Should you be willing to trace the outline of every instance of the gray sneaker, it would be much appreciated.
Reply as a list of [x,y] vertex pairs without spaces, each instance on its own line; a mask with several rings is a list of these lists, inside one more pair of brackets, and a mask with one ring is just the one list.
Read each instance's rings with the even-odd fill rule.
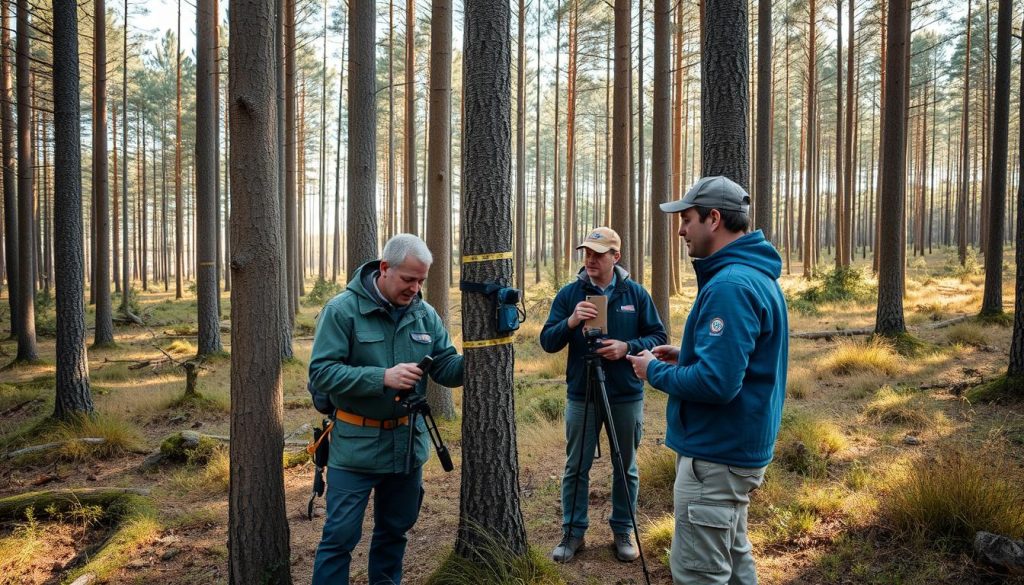
[[618,560],[624,562],[630,562],[634,561],[640,556],[636,545],[634,544],[631,533],[618,533],[614,535],[614,542],[615,554]]
[[573,559],[576,553],[584,549],[585,543],[584,538],[567,535],[564,535],[560,542],[555,548],[552,553],[552,558],[555,562],[566,563]]

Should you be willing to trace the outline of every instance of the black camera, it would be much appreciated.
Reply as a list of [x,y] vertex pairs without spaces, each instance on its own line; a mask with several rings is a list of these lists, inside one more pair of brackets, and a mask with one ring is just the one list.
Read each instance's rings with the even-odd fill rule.
[[509,287],[504,287],[497,290],[496,294],[498,303],[504,304],[515,305],[520,304],[522,296],[521,290]]

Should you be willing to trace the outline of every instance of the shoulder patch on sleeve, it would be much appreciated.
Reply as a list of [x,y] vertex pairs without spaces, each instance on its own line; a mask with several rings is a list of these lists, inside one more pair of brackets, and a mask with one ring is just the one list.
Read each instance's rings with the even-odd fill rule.
[[714,317],[711,321],[709,325],[709,334],[713,336],[721,336],[723,333],[725,325],[724,319],[720,317]]

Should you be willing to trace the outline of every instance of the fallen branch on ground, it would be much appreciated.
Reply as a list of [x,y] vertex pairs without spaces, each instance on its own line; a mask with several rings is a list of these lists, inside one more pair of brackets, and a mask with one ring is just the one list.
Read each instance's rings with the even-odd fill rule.
[[[848,337],[864,335],[870,335],[874,333],[874,327],[864,328],[836,330],[827,330],[823,331],[791,333],[790,337],[794,338],[809,339],[823,339],[830,340],[836,337]],[[966,321],[974,317],[973,315],[962,315],[950,319],[926,324],[912,329],[934,330],[950,326],[962,322]]]

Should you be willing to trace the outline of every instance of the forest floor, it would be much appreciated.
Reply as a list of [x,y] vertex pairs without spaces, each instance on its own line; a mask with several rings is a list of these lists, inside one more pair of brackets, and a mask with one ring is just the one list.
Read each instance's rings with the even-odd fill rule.
[[[929,323],[978,312],[984,280],[979,269],[955,267],[948,251],[909,260],[905,305],[908,326],[926,343],[908,356],[860,337],[813,340],[793,338],[783,427],[765,485],[752,496],[750,526],[761,584],[888,583],[994,583],[1008,580],[973,558],[961,527],[930,529],[927,522],[901,521],[920,504],[922,487],[984,483],[997,492],[1004,483],[1013,487],[1008,509],[995,512],[1016,518],[1009,531],[1024,530],[1021,484],[1024,479],[1024,403],[981,403],[964,397],[968,388],[1005,372],[1011,328],[971,321],[940,329],[924,328]],[[37,423],[53,411],[54,348],[52,306],[40,310],[40,364],[0,371],[0,498],[40,490],[87,487],[147,488],[154,510],[132,520],[131,530],[117,530],[87,506],[54,515],[40,511],[0,524],[0,584],[68,582],[83,573],[95,573],[101,582],[210,584],[227,583],[227,456],[215,453],[208,462],[164,466],[142,473],[139,466],[168,436],[189,428],[208,435],[229,435],[229,358],[207,360],[198,378],[203,401],[182,403],[185,373],[163,353],[184,361],[195,353],[195,300],[191,292],[174,301],[173,282],[169,293],[161,285],[138,295],[137,306],[147,326],[118,325],[115,347],[88,351],[96,410],[110,426],[127,433],[129,449],[109,458],[83,448],[6,460],[4,453],[47,440]],[[521,498],[530,545],[546,556],[560,538],[559,484],[564,461],[564,354],[544,354],[536,341],[554,291],[549,270],[545,282],[527,287],[528,317],[517,337],[515,370]],[[671,583],[664,557],[671,527],[673,455],[662,443],[665,433],[665,395],[648,388],[642,447],[639,519],[652,583]],[[423,473],[426,496],[405,557],[406,583],[423,583],[450,552],[459,516],[459,421],[440,421],[441,432],[455,458],[456,472],[445,474],[433,456]],[[644,583],[640,563],[624,564],[614,559],[608,525],[611,470],[605,445],[592,473],[587,549],[570,564],[557,566],[562,579],[571,584]],[[853,299],[832,301],[801,292],[824,281],[805,282],[794,263],[793,274],[780,280],[790,299],[792,332],[855,329],[874,325],[874,281],[867,276],[851,285]],[[285,479],[294,583],[308,583],[323,523],[323,499],[313,521],[305,518],[313,467],[307,462],[286,468]],[[321,302],[302,307],[295,330],[295,359],[285,365],[284,414],[287,433],[319,422],[304,388],[314,320]],[[682,294],[673,298],[669,332],[676,344],[696,290],[689,270]],[[353,583],[365,583],[371,511],[352,563]],[[1004,269],[1004,308],[1012,310],[1013,272]],[[453,337],[461,345],[458,292],[453,290]],[[0,357],[9,362],[17,351],[13,341],[0,341]],[[971,529],[989,525],[969,517]],[[230,334],[224,333],[224,350],[230,352]],[[227,294],[222,314],[230,315]],[[938,513],[962,518],[959,511]]]

